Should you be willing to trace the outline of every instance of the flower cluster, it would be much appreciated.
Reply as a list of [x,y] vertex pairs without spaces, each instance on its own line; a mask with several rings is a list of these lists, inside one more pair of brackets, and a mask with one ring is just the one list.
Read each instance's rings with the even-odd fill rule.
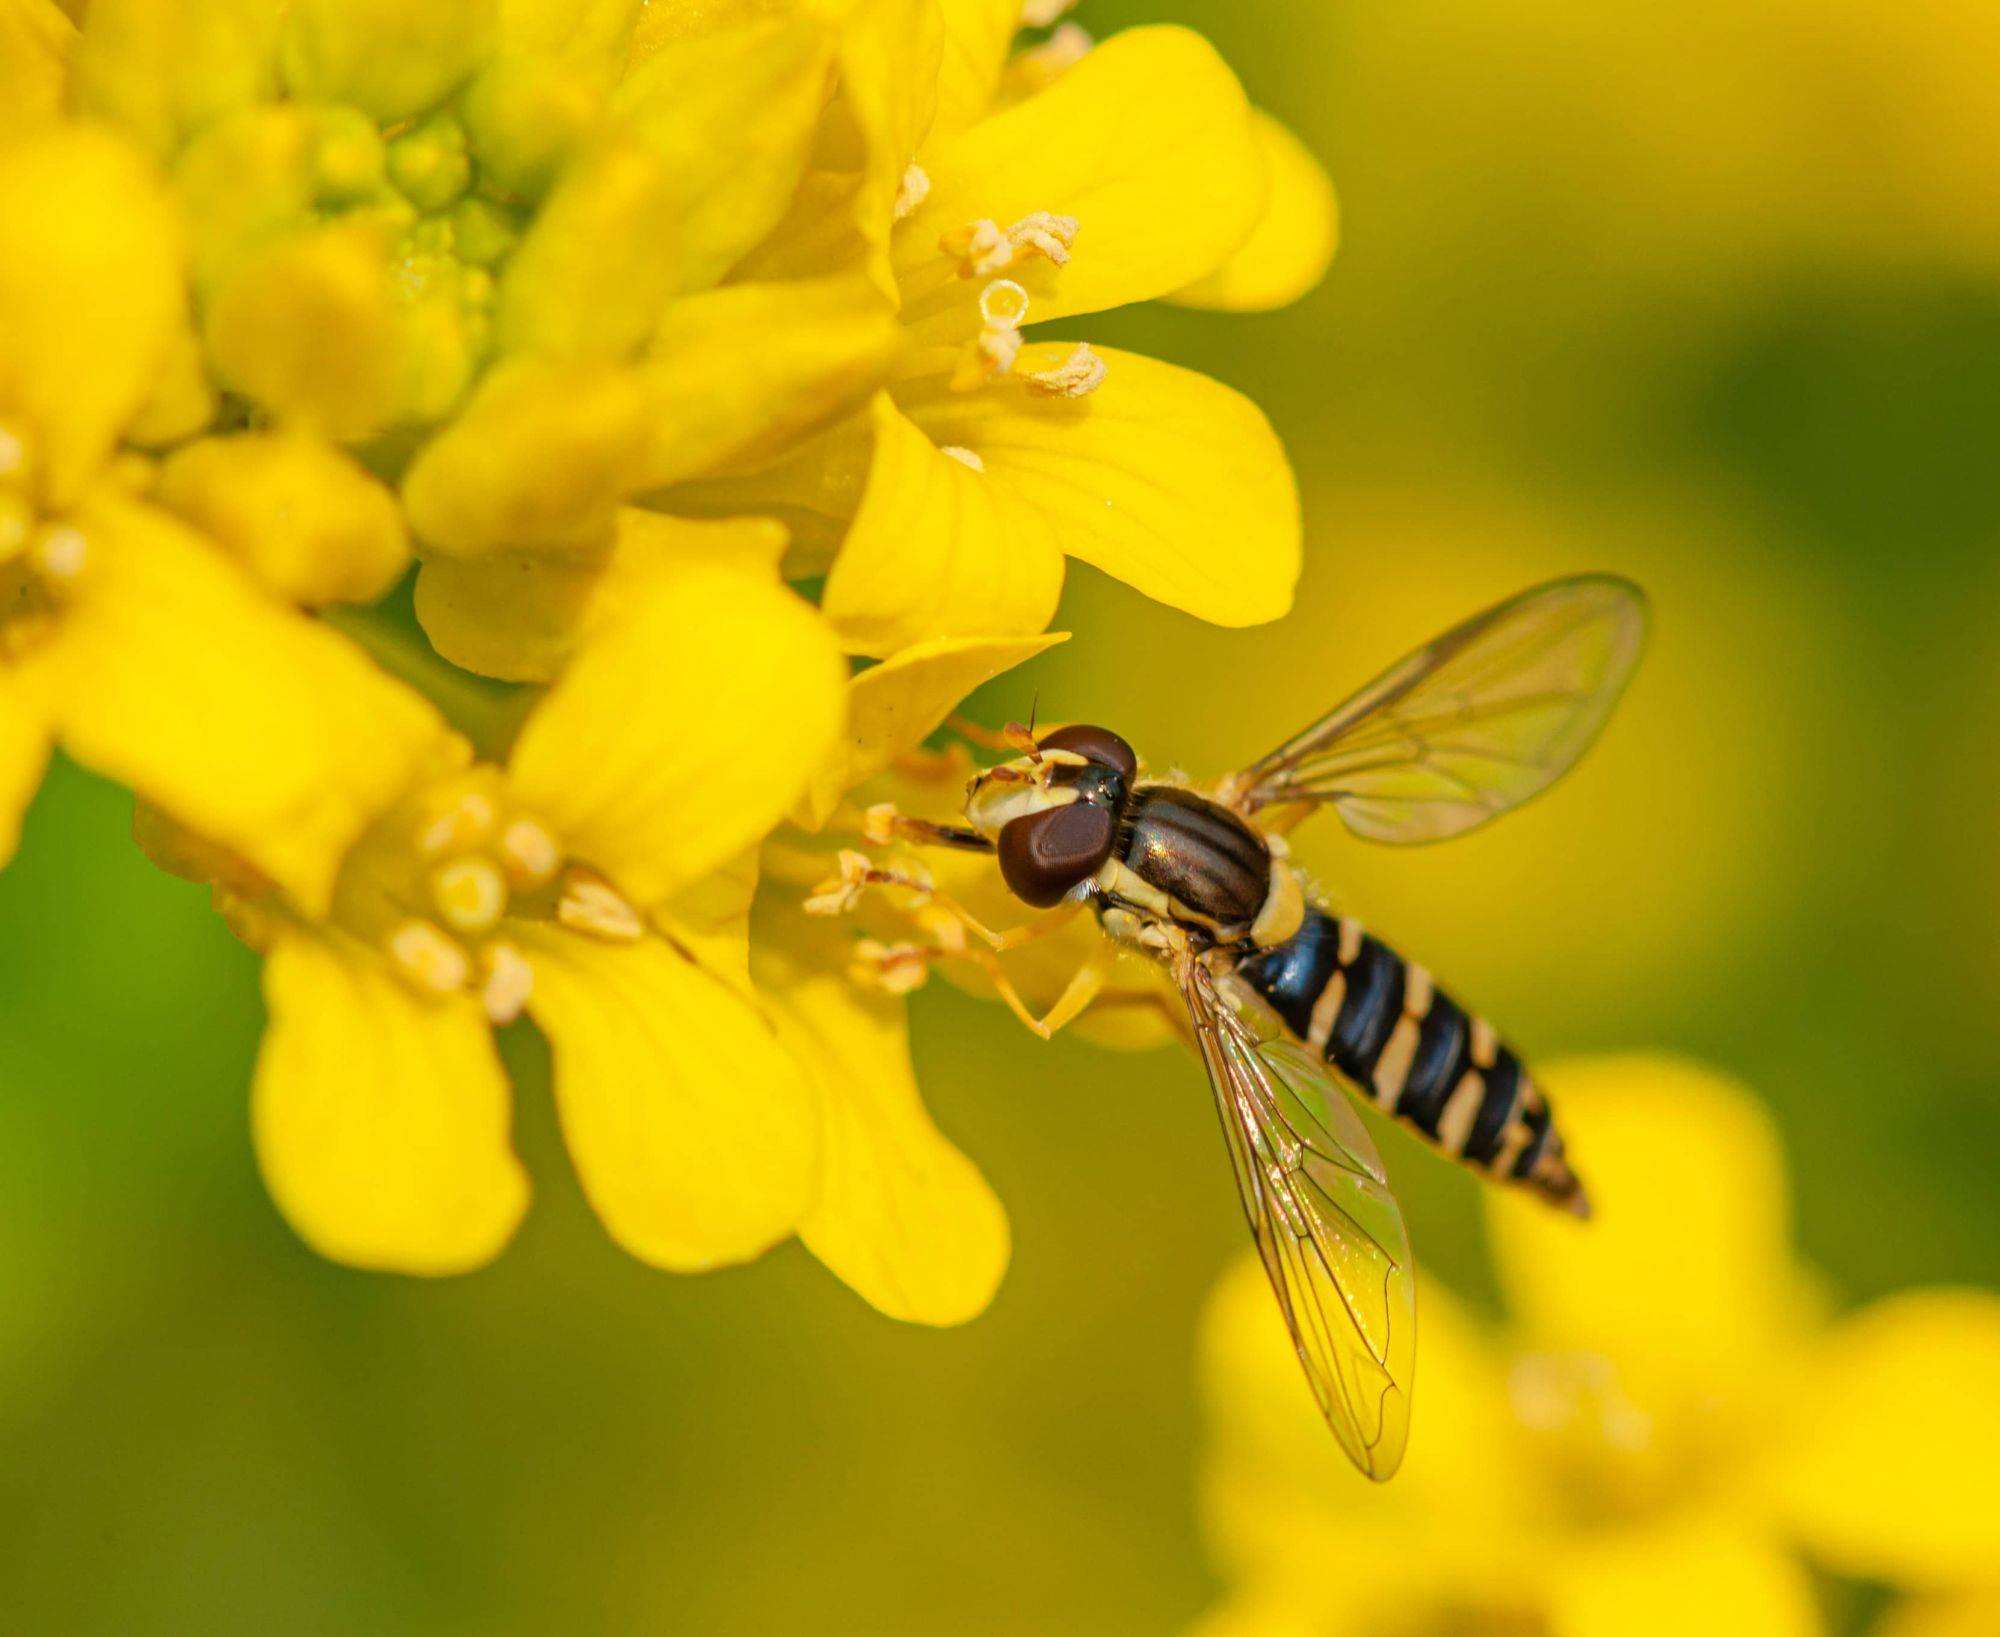
[[853,983],[847,943],[795,914],[801,861],[861,822],[856,788],[916,748],[971,688],[1040,651],[1072,556],[1203,619],[1241,625],[1283,613],[1298,567],[1297,499],[1280,445],[1253,405],[1201,375],[1025,328],[1155,297],[1233,310],[1286,302],[1316,281],[1334,246],[1333,196],[1316,166],[1191,32],[1141,27],[1096,43],[1056,5],[1006,0],[177,0],[0,1],[0,863],[53,747],[136,792],[139,841],[160,865],[207,884],[234,931],[264,953],[270,1024],[255,1076],[255,1143],[274,1197],[306,1241],[352,1264],[430,1273],[475,1267],[504,1245],[528,1202],[493,1032],[526,1014],[550,1040],[563,1133],[592,1203],[619,1244],[670,1269],[738,1261],[793,1233],[885,1311],[942,1323],[983,1306],[1007,1255],[1001,1209],[921,1110],[892,996]]
[[1788,1243],[1783,1156],[1759,1105],[1726,1078],[1677,1060],[1639,1057],[1553,1064],[1548,1076],[1606,1207],[1584,1235],[1527,1201],[1489,1194],[1489,1220],[1511,1322],[1499,1330],[1432,1284],[1422,1292],[1416,1416],[1407,1461],[1394,1486],[1369,1489],[1324,1438],[1254,1266],[1239,1267],[1215,1293],[1205,1329],[1205,1376],[1216,1438],[1205,1487],[1210,1534],[1234,1584],[1230,1599],[1198,1626],[1203,1637],[1390,1637],[1409,1632],[1639,1637],[1693,1631],[1805,1637],[1827,1630],[1805,1561],[1846,1578],[1928,1593],[1886,1630],[1951,1632],[1989,1629],[2000,1554],[2000,1508],[1989,1476],[2000,1457],[2000,1299],[1978,1290],[1911,1290],[1836,1319],[1822,1281],[1795,1261]]

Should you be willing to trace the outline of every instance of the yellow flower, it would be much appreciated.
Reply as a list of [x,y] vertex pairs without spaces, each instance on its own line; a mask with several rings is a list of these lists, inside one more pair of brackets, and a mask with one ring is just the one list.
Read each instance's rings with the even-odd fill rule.
[[2000,1299],[1980,1291],[1915,1290],[1830,1321],[1817,1280],[1794,1261],[1786,1239],[1784,1169],[1776,1138],[1755,1102],[1725,1078],[1673,1060],[1640,1057],[1560,1063],[1549,1070],[1579,1151],[1588,1155],[1600,1217],[1584,1230],[1497,1194],[1487,1202],[1511,1324],[1497,1332],[1434,1286],[1423,1292],[1416,1422],[1404,1471],[1380,1491],[1357,1480],[1325,1439],[1253,1268],[1239,1267],[1216,1293],[1205,1325],[1204,1374],[1215,1432],[1204,1495],[1211,1534],[1234,1589],[1201,1629],[1205,1635],[1443,1632],[1639,1637],[1700,1631],[1778,1637],[1823,1629],[1800,1553],[1833,1573],[1945,1593],[1991,1583],[2000,1555]]
[[756,846],[833,744],[843,706],[840,657],[821,619],[776,578],[783,532],[766,523],[698,524],[636,517],[652,569],[533,711],[503,764],[479,763],[441,730],[430,768],[378,816],[343,860],[331,903],[318,911],[187,837],[155,841],[163,862],[213,881],[230,922],[264,953],[270,1025],[257,1066],[253,1111],[257,1151],[272,1193],[298,1233],[323,1254],[362,1266],[437,1274],[478,1266],[505,1245],[527,1204],[528,1183],[509,1142],[508,1089],[490,1031],[526,1011],[552,1044],[556,1107],[585,1191],[613,1238],[658,1267],[690,1270],[751,1257],[795,1229],[814,1199],[820,1119],[805,1082],[760,1015],[748,985],[746,935]]
[[1316,279],[1332,250],[1332,194],[1295,141],[1249,107],[1233,75],[1204,41],[1182,28],[1136,28],[1095,47],[1052,41],[1004,68],[1019,7],[990,0],[951,0],[925,28],[929,7],[884,1],[855,7],[841,38],[842,94],[829,116],[860,136],[836,166],[810,173],[791,214],[745,264],[760,275],[825,265],[827,258],[858,254],[895,298],[906,345],[891,380],[866,411],[767,471],[665,498],[671,506],[781,510],[829,566],[823,605],[851,652],[880,656],[938,637],[1032,634],[1053,615],[1067,557],[1077,557],[1159,599],[1223,625],[1274,619],[1288,607],[1300,557],[1296,496],[1281,446],[1255,406],[1203,376],[1104,347],[1024,338],[1024,327],[1177,293],[1205,305],[1254,306],[1289,299]]
[[224,844],[308,906],[324,907],[340,855],[430,748],[435,727],[340,639],[269,602],[202,536],[144,498],[154,479],[147,462],[115,453],[119,438],[174,423],[186,331],[175,221],[151,167],[103,131],[51,124],[0,149],[0,553],[0,862],[10,854],[52,742]]

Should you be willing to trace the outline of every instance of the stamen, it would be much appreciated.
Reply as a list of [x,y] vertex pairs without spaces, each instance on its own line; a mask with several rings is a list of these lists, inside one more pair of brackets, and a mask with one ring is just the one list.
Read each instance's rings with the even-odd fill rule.
[[814,887],[802,906],[806,914],[828,918],[849,912],[858,904],[873,867],[866,855],[851,849],[842,849],[837,856],[837,874]]
[[496,852],[509,883],[516,891],[529,891],[544,885],[555,877],[562,864],[562,850],[552,835],[539,821],[525,817],[516,817],[507,823],[498,840]]
[[1042,43],[1020,50],[1009,65],[1008,76],[1023,97],[1048,86],[1087,56],[1094,46],[1094,40],[1087,30],[1073,20],[1065,20]]
[[901,222],[917,210],[931,191],[932,183],[926,172],[913,161],[906,169],[900,182],[893,208],[893,221]]
[[418,988],[437,995],[453,994],[465,988],[470,976],[470,962],[464,950],[435,924],[413,918],[400,924],[385,940],[386,952],[402,974]]
[[1054,23],[1072,9],[1077,0],[1023,0],[1021,11],[1021,25],[1027,28],[1045,27]]
[[863,985],[879,988],[892,995],[905,995],[923,986],[929,975],[929,954],[914,943],[884,944],[874,939],[862,938],[855,944],[853,974]]
[[979,296],[982,330],[964,349],[949,384],[953,391],[971,391],[1011,369],[1022,343],[1020,327],[1026,320],[1031,301],[1025,288],[1014,281],[1002,279],[989,283]]
[[532,993],[534,971],[525,956],[514,945],[496,940],[484,946],[480,955],[483,978],[480,994],[482,1006],[490,1021],[497,1026],[505,1026],[519,1017]]
[[430,883],[433,901],[443,921],[458,932],[475,936],[493,928],[508,905],[508,888],[499,868],[480,857],[461,857],[439,866],[432,874]]
[[60,581],[71,581],[80,576],[86,566],[89,554],[89,545],[82,531],[71,524],[54,524],[43,529],[30,548],[34,565],[45,578]]
[[1081,398],[1095,391],[1108,375],[1108,365],[1088,344],[1078,344],[1063,362],[1047,370],[1028,372],[1025,378],[1026,388],[1033,395],[1047,397]]
[[983,473],[986,468],[982,457],[976,452],[963,446],[953,445],[940,446],[940,452],[976,472]]
[[1057,266],[1066,264],[1081,224],[1077,218],[1038,209],[1003,230],[993,218],[982,218],[946,232],[939,241],[941,251],[960,262],[961,278],[987,277],[1006,270],[1028,253],[1040,254]]
[[579,866],[572,866],[564,878],[563,889],[556,911],[558,920],[571,929],[614,942],[635,942],[644,935],[645,923],[638,911],[619,894],[609,882]]
[[423,824],[417,836],[417,848],[426,857],[437,857],[464,850],[478,843],[489,833],[498,816],[493,799],[481,790],[465,790]]

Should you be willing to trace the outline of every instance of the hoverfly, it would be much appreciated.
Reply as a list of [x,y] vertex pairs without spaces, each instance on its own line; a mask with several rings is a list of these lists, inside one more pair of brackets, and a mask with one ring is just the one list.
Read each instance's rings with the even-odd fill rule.
[[1320,903],[1290,859],[1285,834],[1312,810],[1331,805],[1358,836],[1398,845],[1457,837],[1532,798],[1572,767],[1596,737],[1637,664],[1647,623],[1644,593],[1622,578],[1583,575],[1537,586],[1475,616],[1410,654],[1288,742],[1204,792],[1174,781],[1144,779],[1127,741],[1100,726],[1008,730],[1017,756],[972,778],[962,828],[898,821],[907,838],[994,852],[1011,893],[1048,914],[1025,933],[1036,937],[1088,905],[1109,940],[1038,1027],[1043,1033],[1082,1012],[1124,950],[1156,961],[1180,995],[1187,1031],[1205,1065],[1250,1230],[1317,1403],[1347,1455],[1374,1480],[1391,1476],[1406,1447],[1414,1347],[1415,1289],[1408,1235],[1376,1149],[1342,1084],[1458,1161],[1584,1217],[1589,1206],[1545,1097],[1490,1025],[1438,989],[1428,972]]

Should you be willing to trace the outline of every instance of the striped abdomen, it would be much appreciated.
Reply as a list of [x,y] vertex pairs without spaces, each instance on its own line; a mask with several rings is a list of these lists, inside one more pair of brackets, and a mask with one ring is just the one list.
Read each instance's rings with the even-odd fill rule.
[[1375,1102],[1454,1157],[1491,1175],[1524,1183],[1580,1216],[1589,1210],[1580,1184],[1568,1165],[1549,1105],[1513,1053],[1482,1018],[1470,1015],[1434,986],[1427,970],[1405,961],[1351,920],[1311,908],[1295,936],[1242,961],[1236,970],[1292,1030]]

